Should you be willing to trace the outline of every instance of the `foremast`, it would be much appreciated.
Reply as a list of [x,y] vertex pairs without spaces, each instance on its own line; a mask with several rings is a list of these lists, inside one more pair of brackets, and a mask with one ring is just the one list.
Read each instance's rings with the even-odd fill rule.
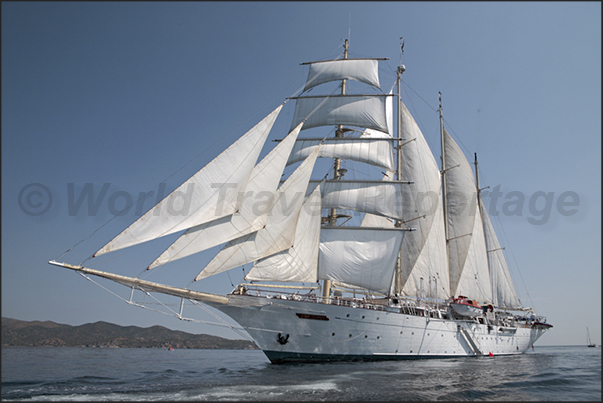
[[[334,180],[339,180],[341,177],[341,159],[335,156],[334,161],[333,170],[333,174]],[[322,292],[323,298],[328,299],[330,295],[331,287],[331,280],[325,279],[323,282],[323,287]],[[328,221],[330,226],[335,226],[337,222],[337,208],[332,208],[328,217]],[[344,130],[343,129],[343,125],[339,124],[337,128],[335,135],[336,138],[342,138]],[[344,52],[343,59],[348,59],[349,39],[345,39],[344,48]],[[342,79],[341,84],[341,95],[345,95],[346,85],[346,79]]]

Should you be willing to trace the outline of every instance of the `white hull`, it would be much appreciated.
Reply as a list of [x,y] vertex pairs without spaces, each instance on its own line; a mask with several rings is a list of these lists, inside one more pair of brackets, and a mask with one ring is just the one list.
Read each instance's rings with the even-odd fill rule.
[[[348,307],[310,302],[250,296],[230,295],[228,305],[217,304],[213,306],[231,317],[245,329],[273,363],[304,361],[329,361],[372,360],[497,355],[522,354],[546,331],[546,327],[521,324],[516,327],[490,326],[476,322],[420,316],[390,311]],[[285,344],[279,343],[279,335],[287,340]]]

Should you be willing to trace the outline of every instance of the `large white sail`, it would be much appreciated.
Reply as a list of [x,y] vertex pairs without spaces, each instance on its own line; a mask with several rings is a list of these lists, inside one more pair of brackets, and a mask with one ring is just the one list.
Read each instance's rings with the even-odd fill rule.
[[291,126],[291,130],[304,120],[303,130],[321,126],[348,125],[368,128],[387,133],[391,133],[391,105],[391,95],[384,94],[376,95],[341,95],[300,97],[296,98],[295,114]]
[[318,257],[321,223],[320,185],[317,185],[314,190],[302,205],[297,223],[293,245],[288,249],[257,261],[244,279],[251,281],[307,282],[317,282],[317,275]]
[[[369,213],[366,213],[364,216],[360,225],[362,227],[374,227],[393,228],[396,220],[391,218]],[[395,178],[395,173],[392,171],[386,171],[383,176],[382,181],[393,181]]]
[[[319,158],[339,158],[357,161],[369,164],[389,170],[395,170],[393,154],[393,146],[391,136],[385,133],[369,129],[366,129],[360,137],[354,138],[336,138],[326,139],[321,147],[320,151]],[[292,151],[287,164],[288,165],[298,162],[306,158],[317,144],[323,141],[318,139],[299,139],[296,143]]]
[[404,187],[413,186],[403,182],[349,180],[331,180],[326,182],[321,186],[322,200],[322,204],[323,208],[335,208],[369,213],[391,218],[402,219],[403,216],[401,204],[398,199],[400,194],[404,191]]
[[378,74],[378,60],[374,59],[337,59],[339,60],[323,61],[309,63],[310,65],[306,85],[305,83],[304,91],[321,84],[333,81],[345,79],[350,79],[361,82],[380,88]]
[[494,305],[510,309],[517,309],[521,308],[521,304],[517,297],[516,293],[503,252],[485,207],[480,199],[480,209],[483,222],[487,253],[487,257],[492,288],[492,302]]
[[482,303],[492,303],[492,291],[490,279],[484,234],[482,220],[480,210],[476,209],[475,214],[474,227],[470,239],[470,244],[464,266],[460,275],[454,295],[463,295]]
[[[398,276],[396,290],[401,290],[404,295],[419,296],[421,288],[421,278],[423,278],[423,297],[448,297],[450,293],[449,277],[443,216],[440,172],[434,157],[421,131],[405,105],[401,103],[400,117],[402,125],[402,137],[405,139],[401,150],[401,171],[403,178],[415,182],[405,187],[400,197],[402,205],[403,226],[416,229],[405,235],[402,245],[400,257],[400,276]],[[436,288],[436,277],[438,290]]]
[[405,231],[398,229],[391,229],[360,227],[332,227],[322,229],[320,237],[320,247],[318,271],[319,279],[332,280],[387,294],[392,284],[398,253]]
[[444,148],[446,164],[444,168],[445,172],[447,218],[448,216],[448,243],[451,295],[463,295],[481,302],[489,302],[492,298],[483,230],[480,213],[477,204],[477,193],[474,176],[468,161],[459,147],[444,128]]
[[190,228],[183,234],[148,267],[150,269],[210,248],[258,230],[265,225],[272,202],[289,154],[301,129],[301,123],[267,155],[253,169],[246,187],[240,196],[242,200],[237,211],[232,215]]
[[[409,274],[401,276],[402,284],[402,294],[412,296],[423,296],[429,298],[433,298],[444,299],[450,296],[448,263],[446,254],[445,233],[442,203],[439,203],[427,238]],[[406,234],[405,238],[414,234],[415,230]],[[403,262],[407,261],[402,253]],[[414,227],[410,222],[409,226]]]
[[283,105],[279,105],[275,110],[179,187],[99,250],[94,256],[141,243],[196,226],[234,213],[237,207],[237,200],[239,193],[245,186],[266,139]]
[[297,222],[304,199],[304,196],[320,146],[317,146],[315,150],[289,177],[278,190],[276,195],[265,226],[260,230],[233,240],[226,244],[222,249],[195,278],[196,281],[271,255],[292,247]]

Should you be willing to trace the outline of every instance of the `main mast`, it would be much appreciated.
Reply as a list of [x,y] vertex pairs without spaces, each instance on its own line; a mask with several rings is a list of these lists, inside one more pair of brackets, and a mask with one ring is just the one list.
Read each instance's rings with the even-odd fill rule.
[[[334,158],[334,180],[339,180],[341,177],[341,158]],[[329,225],[331,226],[335,226],[337,221],[337,209],[331,209],[328,217]],[[331,280],[324,280],[323,287],[323,298],[328,298],[330,295],[331,284]],[[336,138],[340,138],[343,137],[343,125],[338,125],[335,135]],[[343,58],[346,59],[348,58],[349,43],[347,38],[344,44],[344,53]],[[341,85],[341,94],[345,96],[346,86],[346,79],[343,79]]]
[[446,261],[448,265],[448,271],[450,271],[449,244],[449,230],[447,208],[447,201],[446,180],[445,176],[446,174],[446,159],[443,121],[442,102],[441,92],[439,92],[439,113],[440,127],[441,149],[441,173],[442,193],[444,228],[445,232],[446,254]]
[[[405,70],[405,66],[401,63],[397,70],[397,76],[396,80],[398,101],[397,104],[397,136],[396,157],[397,155],[395,178],[397,181],[401,181],[402,153],[402,125],[401,102],[401,76]],[[402,251],[400,250],[397,260],[396,269],[394,272],[394,293],[397,294],[401,293],[401,265],[402,260],[401,255]],[[401,227],[402,221],[396,219],[395,227]]]

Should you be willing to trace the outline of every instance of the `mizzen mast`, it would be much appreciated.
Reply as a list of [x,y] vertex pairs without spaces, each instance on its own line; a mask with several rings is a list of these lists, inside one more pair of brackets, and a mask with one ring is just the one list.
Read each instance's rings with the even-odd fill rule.
[[443,119],[442,104],[442,95],[439,91],[439,115],[440,127],[441,149],[441,174],[442,191],[443,211],[444,225],[445,235],[446,249],[447,261],[449,261],[449,229],[448,220],[447,205],[446,174],[446,162]]

